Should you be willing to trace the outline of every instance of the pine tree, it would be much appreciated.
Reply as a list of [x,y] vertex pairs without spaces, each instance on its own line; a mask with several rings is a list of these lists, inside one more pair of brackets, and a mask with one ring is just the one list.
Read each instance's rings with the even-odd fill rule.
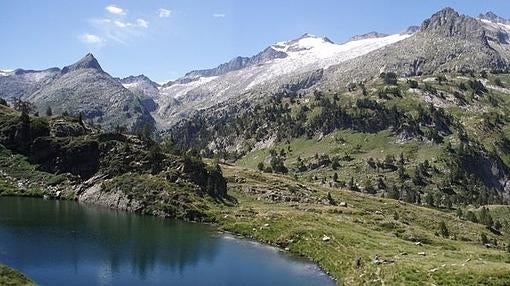
[[432,207],[436,206],[434,204],[434,199],[432,194],[431,193],[427,193],[425,197],[425,201],[428,206]]
[[492,228],[493,224],[493,220],[491,215],[490,214],[488,209],[484,207],[483,207],[480,213],[480,223],[484,224],[488,229]]
[[483,232],[480,236],[480,241],[481,239],[482,244],[484,244],[484,245],[489,243],[489,240],[486,234],[484,233]]
[[337,170],[340,166],[339,161],[337,157],[333,157],[332,160],[331,166],[333,170]]
[[474,212],[470,211],[469,211],[467,212],[466,213],[466,219],[472,222],[477,223],[478,223],[478,219]]
[[397,186],[393,185],[389,190],[387,194],[387,197],[391,199],[398,200],[399,200],[400,196],[400,192],[398,190]]
[[445,222],[443,221],[442,220],[439,224],[439,231],[442,237],[447,238],[449,237],[449,231],[447,227]]

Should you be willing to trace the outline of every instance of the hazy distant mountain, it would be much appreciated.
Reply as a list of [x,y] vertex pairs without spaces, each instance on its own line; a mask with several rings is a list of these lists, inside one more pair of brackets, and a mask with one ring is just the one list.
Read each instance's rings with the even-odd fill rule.
[[32,93],[39,88],[52,80],[60,74],[60,69],[56,68],[52,68],[46,70],[38,71],[18,69],[14,71],[2,71],[0,78],[0,97],[10,100],[16,99]]
[[131,76],[124,78],[120,80],[121,84],[136,95],[140,97],[142,103],[149,112],[156,111],[157,105],[154,100],[158,98],[160,85],[142,74],[137,76]]
[[376,38],[380,38],[389,36],[388,34],[376,32],[374,31],[375,32],[371,32],[360,35],[358,35],[351,37],[350,41],[362,40],[365,39]]
[[113,128],[118,125],[137,130],[147,123],[152,124],[153,120],[142,101],[143,96],[135,94],[126,88],[118,81],[102,70],[99,64],[92,54],[88,54],[77,62],[62,69],[54,68],[42,71],[30,71],[18,70],[0,78],[0,96],[8,99],[19,98],[33,102],[40,112],[44,112],[50,106],[55,113],[68,112],[72,114],[82,113],[84,119],[98,123],[108,129]]

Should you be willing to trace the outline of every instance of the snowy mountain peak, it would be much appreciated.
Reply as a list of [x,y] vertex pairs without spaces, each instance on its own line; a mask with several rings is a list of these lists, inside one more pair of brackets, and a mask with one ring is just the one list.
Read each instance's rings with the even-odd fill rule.
[[90,53],[88,53],[81,59],[77,62],[69,66],[64,67],[62,70],[62,74],[82,69],[93,69],[98,71],[103,72],[103,71],[96,58]]
[[510,20],[508,19],[503,18],[490,11],[484,14],[480,14],[479,17],[479,19],[486,20],[494,23],[509,24],[510,24]]
[[469,16],[461,15],[451,8],[446,8],[436,13],[422,23],[420,30],[420,32],[432,34],[444,37],[454,37],[473,40],[471,41],[479,41],[484,39],[484,30],[479,20]]
[[333,44],[333,40],[332,42],[329,38],[325,37],[316,36],[316,35],[310,33],[306,33],[304,34],[296,40],[308,39],[311,38],[315,39],[319,39],[325,42],[327,42]]
[[271,48],[276,51],[288,53],[289,52],[297,52],[317,48],[322,46],[335,45],[331,40],[326,37],[321,37],[307,33],[298,38],[297,39],[284,42],[279,42],[272,45]]

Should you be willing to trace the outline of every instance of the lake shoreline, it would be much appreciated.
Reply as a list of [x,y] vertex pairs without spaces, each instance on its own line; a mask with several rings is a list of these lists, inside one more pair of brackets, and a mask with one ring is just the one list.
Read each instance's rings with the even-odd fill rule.
[[239,240],[245,242],[253,243],[257,245],[257,247],[270,248],[277,252],[294,259],[298,259],[307,264],[313,267],[313,270],[329,279],[336,284],[338,283],[338,279],[333,276],[327,271],[316,261],[312,257],[304,255],[298,252],[293,252],[270,240],[258,239],[249,236],[242,233],[223,229],[220,229],[225,222],[220,220],[217,216],[213,216],[211,221],[199,221],[187,220],[137,212],[133,211],[120,209],[109,206],[80,201],[78,197],[73,198],[62,196],[59,197],[46,194],[33,194],[25,195],[9,194],[7,195],[1,195],[0,199],[4,197],[23,198],[32,198],[42,200],[64,201],[77,203],[78,205],[112,211],[127,213],[139,216],[144,216],[157,218],[162,220],[186,223],[196,223],[204,225],[208,225],[214,227],[214,232],[223,238]]

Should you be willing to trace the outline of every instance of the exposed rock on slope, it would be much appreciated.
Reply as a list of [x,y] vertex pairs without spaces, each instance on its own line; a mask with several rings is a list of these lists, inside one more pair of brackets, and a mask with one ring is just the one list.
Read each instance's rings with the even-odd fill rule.
[[393,72],[405,76],[450,72],[464,72],[485,70],[490,71],[507,71],[510,66],[509,54],[510,46],[505,39],[510,31],[510,27],[503,25],[462,15],[450,8],[446,8],[435,14],[430,18],[424,21],[419,30],[413,36],[401,41],[338,65],[329,69],[320,85],[325,86],[337,86],[350,81],[361,81],[368,78],[377,76],[382,72]]
[[0,97],[10,101],[27,95],[32,93],[42,86],[50,82],[60,74],[60,69],[55,68],[39,71],[17,69],[15,71],[6,73],[2,76],[0,76]]
[[158,98],[159,94],[159,89],[160,85],[158,83],[154,82],[144,75],[135,76],[131,76],[120,80],[123,86],[132,92],[136,95],[140,97],[142,105],[150,112],[155,111],[157,107],[157,105],[154,100]]

